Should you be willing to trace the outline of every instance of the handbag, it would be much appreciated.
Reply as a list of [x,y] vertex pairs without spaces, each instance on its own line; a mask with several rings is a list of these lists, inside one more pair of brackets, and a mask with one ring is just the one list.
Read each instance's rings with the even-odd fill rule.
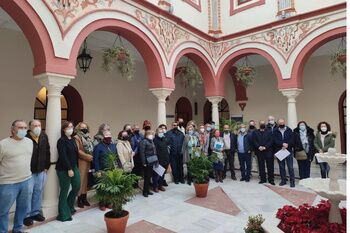
[[295,152],[295,156],[296,160],[307,160],[308,157],[305,151],[306,150],[300,150],[302,151],[297,151]]
[[152,166],[156,164],[157,162],[158,164],[158,159],[157,155],[152,155],[148,157],[146,157],[147,163],[149,166]]

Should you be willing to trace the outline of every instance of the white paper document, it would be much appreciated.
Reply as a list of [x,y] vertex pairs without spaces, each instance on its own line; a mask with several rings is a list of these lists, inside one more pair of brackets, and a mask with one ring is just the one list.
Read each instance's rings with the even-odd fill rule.
[[276,157],[281,161],[290,155],[290,152],[286,149],[282,149],[276,153],[275,154]]
[[165,170],[165,168],[160,165],[159,164],[157,168],[154,164],[153,169],[159,176],[162,176],[164,174]]

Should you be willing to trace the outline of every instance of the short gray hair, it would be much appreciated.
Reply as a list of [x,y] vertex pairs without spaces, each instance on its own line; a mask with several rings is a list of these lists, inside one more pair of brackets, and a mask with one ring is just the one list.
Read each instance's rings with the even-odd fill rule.
[[34,120],[29,121],[28,125],[29,123],[29,127],[30,126],[33,124],[31,123],[38,122],[41,124],[41,121],[37,119],[32,119]]
[[20,120],[18,119],[14,121],[13,122],[11,126],[11,129],[14,129],[16,127],[17,123],[22,122],[27,123],[23,120]]

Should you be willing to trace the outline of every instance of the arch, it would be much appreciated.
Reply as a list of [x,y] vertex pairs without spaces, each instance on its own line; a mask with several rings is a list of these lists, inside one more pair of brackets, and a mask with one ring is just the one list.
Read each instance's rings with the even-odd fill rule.
[[204,85],[205,92],[205,96],[220,96],[224,94],[217,91],[216,85],[214,77],[214,72],[212,67],[211,64],[207,58],[202,52],[197,49],[193,48],[185,48],[178,53],[174,60],[173,65],[172,75],[173,79],[174,79],[176,71],[176,66],[182,56],[186,56],[190,59],[198,66],[202,76]]
[[28,2],[29,1],[15,0],[10,1],[0,1],[0,7],[5,10],[21,29],[29,43],[32,52],[34,63],[33,74],[35,75],[47,72],[63,74],[68,74],[72,73],[72,70],[68,70],[66,66],[66,60],[64,59],[56,58],[54,52],[52,42],[47,29],[38,15]]
[[68,107],[68,111],[67,116],[68,114],[68,120],[73,122],[74,125],[78,124],[78,123],[83,121],[83,116],[84,112],[83,101],[79,93],[73,86],[69,85],[62,90],[62,94],[66,99]]
[[299,54],[298,55],[293,64],[291,75],[291,79],[284,83],[283,86],[289,85],[288,86],[289,88],[294,87],[299,88],[303,88],[303,75],[304,67],[307,61],[313,53],[316,50],[323,45],[330,41],[335,39],[346,35],[346,28],[347,27],[344,26],[336,28],[327,31],[317,36],[313,39],[305,46],[303,48]]
[[187,125],[188,121],[192,120],[193,114],[192,107],[191,103],[188,98],[184,97],[180,97],[176,103],[175,110],[175,119],[178,119],[179,117],[183,118],[185,125]]
[[339,125],[340,133],[341,149],[341,153],[346,153],[346,141],[347,136],[346,129],[347,122],[346,120],[347,116],[346,109],[346,89],[342,94],[339,99],[338,105],[339,113]]
[[91,33],[97,30],[107,31],[118,34],[126,39],[135,46],[135,47],[142,56],[147,68],[148,77],[149,81],[149,88],[175,88],[174,80],[166,77],[165,68],[164,64],[160,55],[156,47],[148,36],[136,26],[124,21],[116,19],[98,19],[85,26],[79,33],[76,38],[73,44],[70,55],[69,64],[71,68],[76,66],[76,59],[81,45],[86,37]]
[[275,72],[277,78],[277,82],[280,83],[283,79],[281,71],[275,59],[267,52],[261,49],[257,48],[246,48],[234,52],[225,58],[223,62],[221,64],[217,73],[217,78],[218,91],[223,92],[226,79],[229,72],[234,63],[238,61],[241,58],[248,55],[253,55],[253,54],[262,56],[269,61],[273,68]]
[[[220,120],[222,119],[229,120],[230,118],[230,110],[229,105],[225,98],[223,98],[218,105],[219,114],[219,118]],[[212,103],[208,100],[207,100],[204,105],[203,110],[203,121],[206,125],[206,123],[210,123],[212,120]]]

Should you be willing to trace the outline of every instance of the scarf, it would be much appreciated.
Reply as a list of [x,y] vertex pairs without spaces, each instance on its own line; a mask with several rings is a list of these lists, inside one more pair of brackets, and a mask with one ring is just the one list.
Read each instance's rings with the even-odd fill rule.
[[207,135],[205,133],[201,133],[199,136],[201,146],[202,144],[203,146],[206,142]]
[[303,133],[300,129],[300,133],[299,131],[301,141],[303,148],[307,154],[309,151],[309,142],[307,136],[307,131],[306,129]]
[[88,154],[92,154],[93,150],[93,143],[91,138],[88,133],[86,134],[82,133],[84,132],[79,131],[77,134],[79,137],[81,139],[84,150],[84,152]]

